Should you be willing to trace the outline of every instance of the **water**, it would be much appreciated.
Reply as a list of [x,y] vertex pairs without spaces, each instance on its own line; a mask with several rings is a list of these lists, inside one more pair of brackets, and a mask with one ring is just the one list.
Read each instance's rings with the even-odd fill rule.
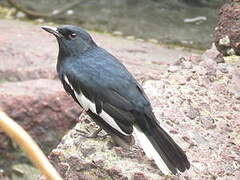
[[[69,12],[59,16],[53,20],[65,24],[76,24],[88,29],[107,32],[119,31],[128,37],[129,35],[144,39],[156,39],[162,42],[167,43],[181,44],[197,48],[206,48],[211,46],[213,32],[217,22],[217,14],[219,7],[223,4],[224,0],[162,0],[81,0],[79,4],[72,8]],[[27,0],[20,0],[19,3],[23,6],[29,9],[35,9],[39,12],[52,12],[57,9],[59,9],[74,1],[72,0],[52,0],[38,1],[37,6],[35,1]]]

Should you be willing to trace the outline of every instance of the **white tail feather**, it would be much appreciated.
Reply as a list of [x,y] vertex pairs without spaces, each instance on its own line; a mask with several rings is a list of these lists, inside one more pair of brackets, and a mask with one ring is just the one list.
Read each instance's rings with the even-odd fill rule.
[[159,154],[155,149],[145,134],[136,126],[134,126],[134,134],[138,137],[136,137],[140,143],[141,146],[148,158],[153,158],[158,167],[162,172],[163,174],[167,175],[171,174],[171,172],[163,160],[160,156]]

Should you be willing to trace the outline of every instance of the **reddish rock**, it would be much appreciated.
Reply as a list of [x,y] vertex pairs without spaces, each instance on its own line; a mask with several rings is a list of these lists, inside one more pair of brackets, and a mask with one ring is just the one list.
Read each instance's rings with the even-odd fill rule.
[[135,173],[133,177],[134,180],[150,180],[142,173]]
[[80,113],[80,108],[64,91],[60,82],[53,80],[40,79],[38,80],[33,80],[21,82],[12,82],[0,84],[0,104],[1,110],[5,111],[8,115],[19,123],[26,130],[27,130],[40,145],[44,149],[55,146],[64,133],[74,124],[76,120]]
[[240,24],[240,20],[239,22],[240,16],[240,1],[238,0],[229,0],[228,2],[221,7],[218,17],[219,19],[217,27],[215,31],[214,38],[215,44],[217,48],[224,56],[231,55],[240,55],[240,28],[239,30]]
[[40,27],[28,24],[22,23],[17,23],[13,21],[7,21],[1,20],[0,27],[1,31],[0,36],[0,42],[3,46],[0,46],[0,57],[1,61],[0,66],[0,80],[14,81],[34,79],[43,78],[47,78],[51,79],[56,78],[55,66],[56,62],[57,52],[57,45],[54,40],[43,33]]

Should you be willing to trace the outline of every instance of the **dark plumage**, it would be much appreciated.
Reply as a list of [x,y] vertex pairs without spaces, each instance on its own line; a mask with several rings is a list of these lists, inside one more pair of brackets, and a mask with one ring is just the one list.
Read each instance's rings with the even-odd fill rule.
[[57,66],[57,71],[64,88],[74,99],[79,105],[83,107],[98,125],[108,132],[114,137],[126,143],[130,144],[134,143],[132,135],[133,131],[135,131],[146,154],[154,159],[161,171],[165,174],[169,174],[169,172],[176,174],[177,170],[183,172],[191,167],[184,152],[160,126],[152,111],[150,103],[142,88],[135,79],[121,63],[113,56],[105,50],[97,46],[88,33],[80,28],[69,25],[65,25],[55,28],[44,26],[43,29],[55,35],[58,41],[59,47],[59,52]]

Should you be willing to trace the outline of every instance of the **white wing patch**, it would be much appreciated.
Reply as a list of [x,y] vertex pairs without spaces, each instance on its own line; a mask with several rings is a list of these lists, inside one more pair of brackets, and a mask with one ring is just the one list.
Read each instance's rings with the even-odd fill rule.
[[[96,109],[96,105],[86,97],[85,97],[83,93],[78,94],[74,89],[70,82],[69,81],[66,75],[64,75],[64,79],[66,82],[71,88],[74,92],[75,95],[78,101],[84,109],[86,111],[90,110],[94,113],[97,114]],[[103,111],[99,114],[98,115],[107,123],[112,127],[124,135],[129,136],[131,135],[129,134],[127,134],[121,130],[121,129],[114,120],[111,116],[104,111],[102,110]]]

